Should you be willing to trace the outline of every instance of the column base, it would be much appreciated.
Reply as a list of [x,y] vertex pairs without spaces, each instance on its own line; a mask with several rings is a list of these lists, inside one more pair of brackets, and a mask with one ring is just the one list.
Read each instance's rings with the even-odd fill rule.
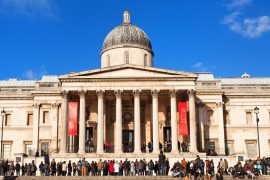
[[173,150],[169,153],[174,154],[179,154],[179,150]]
[[79,149],[78,154],[85,154],[86,152],[82,150],[80,150]]

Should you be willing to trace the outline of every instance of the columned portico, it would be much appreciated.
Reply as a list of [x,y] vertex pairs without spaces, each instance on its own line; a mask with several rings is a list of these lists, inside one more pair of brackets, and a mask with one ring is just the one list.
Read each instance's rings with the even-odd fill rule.
[[62,127],[61,142],[60,153],[66,153],[67,151],[67,142],[66,144],[67,140],[67,126],[68,110],[68,91],[62,91],[62,107],[61,105],[62,109]]
[[151,90],[152,98],[152,115],[153,137],[152,135],[153,141],[153,153],[159,153],[159,123],[158,106],[158,96],[159,90],[155,89],[153,90]]
[[178,133],[177,128],[178,130],[177,121],[177,115],[176,100],[177,90],[173,89],[172,89],[169,91],[170,95],[171,112],[171,134],[172,144],[172,148],[171,152],[173,153],[177,153],[179,152],[178,149]]
[[134,137],[135,141],[134,153],[141,153],[141,127],[140,110],[140,95],[141,91],[137,89],[133,91],[134,99],[134,123],[135,129],[134,127],[135,135]]
[[104,102],[103,95],[104,97],[104,92],[103,90],[100,90],[96,91],[98,98],[98,121],[97,128],[98,126],[97,133],[98,133],[97,136],[97,153],[104,153],[104,148],[103,150],[104,142],[104,117],[103,119],[104,113]]
[[122,91],[120,90],[115,90],[116,102],[116,114],[115,131],[115,153],[120,153],[124,152],[122,150],[122,98],[121,100]]
[[81,90],[80,92],[79,90],[80,102],[80,113],[79,118],[80,116],[79,127],[79,149],[78,153],[85,153],[85,122],[86,124],[85,119],[85,95],[87,92],[88,91]]
[[192,90],[188,90],[189,102],[189,112],[190,128],[190,149],[189,147],[190,152],[198,152],[197,147],[197,137],[196,124],[195,107],[195,97],[194,99],[195,94],[195,90],[191,89]]

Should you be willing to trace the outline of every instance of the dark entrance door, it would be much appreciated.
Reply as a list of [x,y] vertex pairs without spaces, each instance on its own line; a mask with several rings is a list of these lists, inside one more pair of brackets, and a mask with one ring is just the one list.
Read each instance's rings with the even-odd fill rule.
[[86,144],[86,152],[92,152],[94,151],[93,147],[94,149],[93,144],[93,127],[87,127],[85,133],[86,133],[85,136],[86,140],[85,138]]
[[171,127],[164,127],[163,129],[163,133],[164,137],[163,144],[164,152],[170,152],[171,150]]
[[134,150],[134,131],[132,130],[123,130],[122,133],[122,138],[123,148],[123,152],[133,152]]

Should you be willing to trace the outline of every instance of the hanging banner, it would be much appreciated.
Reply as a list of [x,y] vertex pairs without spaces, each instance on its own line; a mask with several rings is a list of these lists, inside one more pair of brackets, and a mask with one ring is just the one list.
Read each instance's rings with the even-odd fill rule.
[[179,134],[184,136],[188,136],[189,135],[188,131],[188,127],[187,112],[187,102],[178,102],[178,111],[179,117],[178,115],[179,119]]
[[78,102],[69,102],[68,117],[68,134],[71,135],[77,135],[78,131],[77,133],[77,127],[78,111]]

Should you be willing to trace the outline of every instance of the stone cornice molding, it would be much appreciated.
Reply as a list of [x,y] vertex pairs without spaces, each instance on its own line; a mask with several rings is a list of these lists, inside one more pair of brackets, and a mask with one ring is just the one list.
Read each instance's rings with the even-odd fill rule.
[[118,89],[114,91],[116,98],[121,98],[121,96],[123,92],[122,90]]
[[99,98],[103,98],[105,91],[103,90],[97,90],[96,93],[98,97]]
[[151,94],[153,98],[157,98],[160,91],[159,89],[152,89],[151,92]]
[[170,89],[169,91],[170,97],[174,97],[175,98],[178,92],[178,90],[176,89]]
[[141,93],[141,90],[140,89],[137,89],[133,90],[133,93],[134,97],[139,97]]
[[59,107],[60,105],[60,103],[51,103],[51,109],[54,109]]

